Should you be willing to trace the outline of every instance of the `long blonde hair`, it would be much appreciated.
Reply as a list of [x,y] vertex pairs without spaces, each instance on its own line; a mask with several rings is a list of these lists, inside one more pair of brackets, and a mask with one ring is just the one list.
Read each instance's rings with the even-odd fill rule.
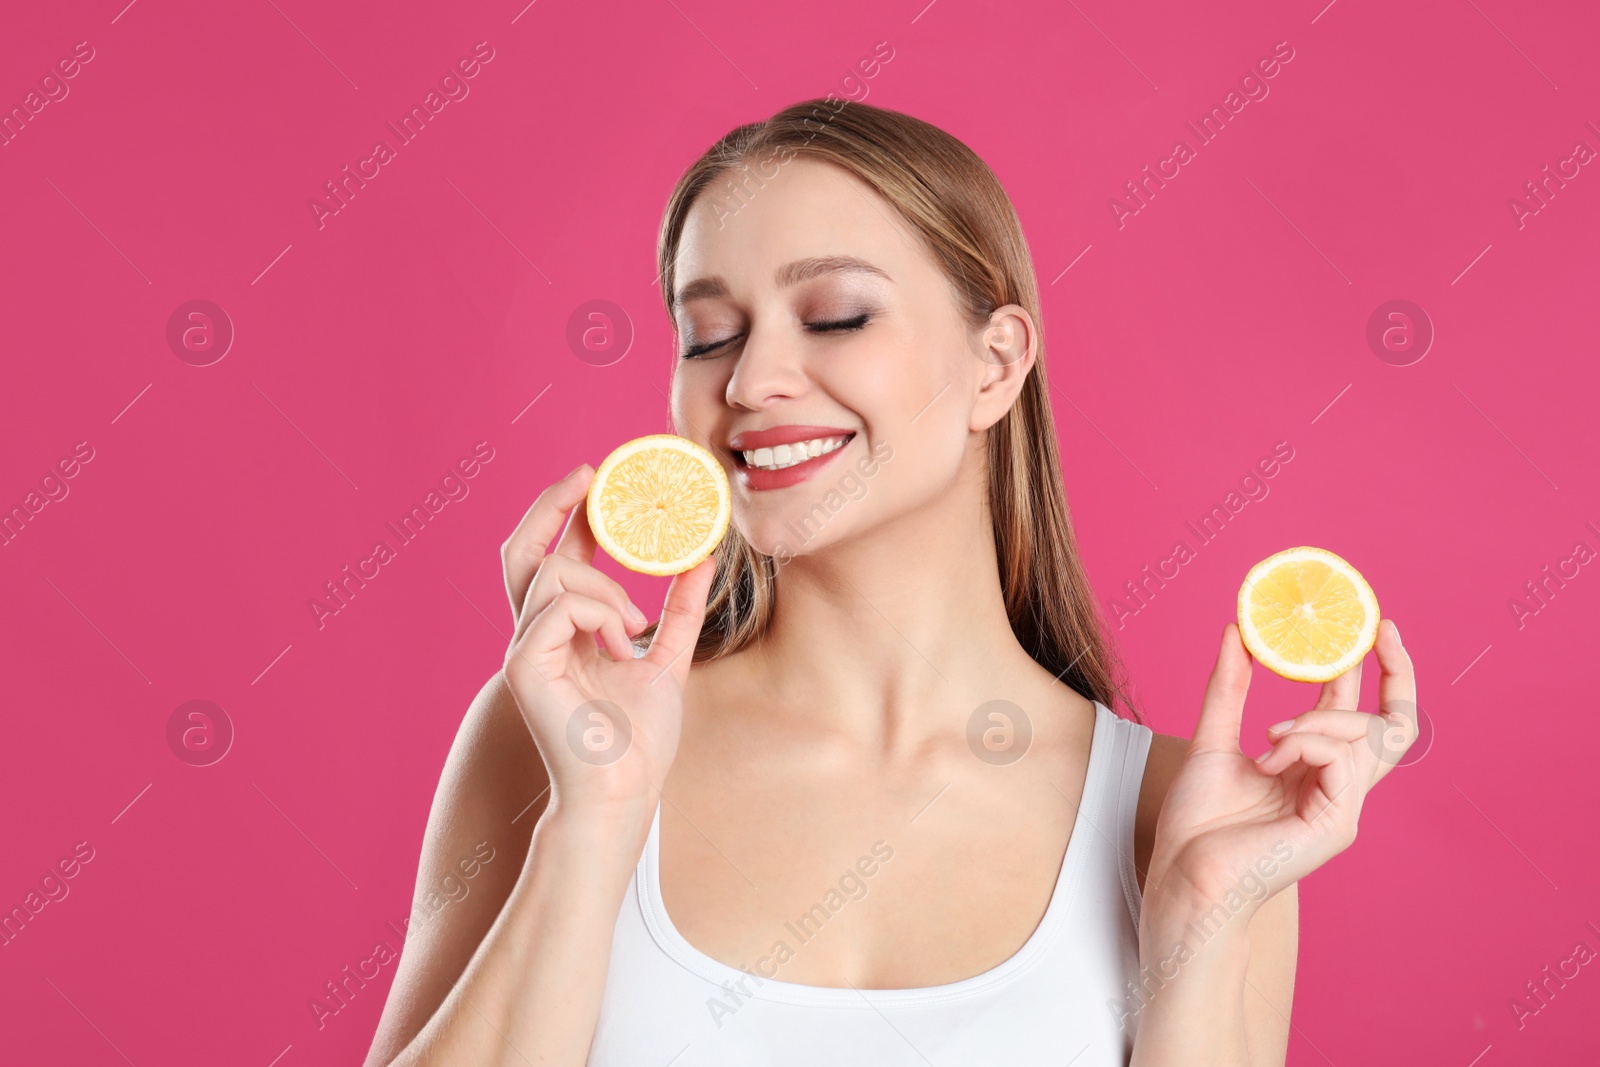
[[[1144,721],[1128,696],[1121,668],[1082,567],[1066,501],[1047,386],[1042,319],[1032,259],[1011,200],[990,168],[960,140],[924,121],[896,111],[835,99],[810,99],[785,108],[766,120],[737,127],[716,142],[682,174],[666,205],[656,247],[663,300],[676,329],[672,300],[681,233],[690,208],[704,192],[730,192],[739,206],[775,175],[767,169],[803,155],[843,167],[888,200],[923,239],[954,286],[963,312],[975,327],[1001,306],[1012,302],[1028,310],[1039,332],[1036,362],[1011,410],[988,431],[989,501],[1005,607],[1015,636],[1031,657],[1080,695]],[[775,611],[777,564],[731,527],[716,550],[716,572],[693,662],[713,660],[761,639]],[[655,633],[653,624],[635,639],[642,647]]]

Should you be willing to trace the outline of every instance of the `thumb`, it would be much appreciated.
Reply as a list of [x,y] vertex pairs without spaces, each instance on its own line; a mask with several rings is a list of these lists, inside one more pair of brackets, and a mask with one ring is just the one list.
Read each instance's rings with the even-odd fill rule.
[[674,577],[665,598],[660,621],[645,660],[655,665],[658,670],[672,675],[680,687],[685,682],[704,620],[707,599],[716,569],[716,556],[712,555],[693,568]]
[[1216,751],[1239,752],[1242,714],[1252,672],[1251,658],[1242,641],[1237,624],[1230,622],[1224,629],[1219,654],[1207,686],[1193,740],[1197,747]]

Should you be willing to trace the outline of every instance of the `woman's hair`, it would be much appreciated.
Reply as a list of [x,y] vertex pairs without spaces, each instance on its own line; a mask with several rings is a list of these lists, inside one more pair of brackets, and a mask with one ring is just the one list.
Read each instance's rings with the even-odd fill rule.
[[[657,246],[663,298],[670,317],[682,229],[690,209],[703,192],[721,196],[717,210],[734,212],[797,155],[828,162],[848,170],[886,199],[921,236],[955,289],[962,312],[976,328],[1003,304],[1018,304],[1029,312],[1039,332],[1036,363],[1009,412],[988,430],[989,501],[1006,612],[1018,641],[1036,661],[1079,694],[1143,721],[1128,695],[1120,665],[1105,630],[1080,559],[1064,491],[1046,376],[1042,319],[1032,260],[1013,206],[992,170],[960,140],[924,121],[896,111],[835,99],[815,99],[793,104],[764,121],[737,127],[709,148],[680,178],[666,205]],[[693,662],[715,659],[760,640],[775,610],[777,561],[757,551],[731,526],[716,550],[716,572]],[[634,640],[643,646],[655,631],[654,623]]]

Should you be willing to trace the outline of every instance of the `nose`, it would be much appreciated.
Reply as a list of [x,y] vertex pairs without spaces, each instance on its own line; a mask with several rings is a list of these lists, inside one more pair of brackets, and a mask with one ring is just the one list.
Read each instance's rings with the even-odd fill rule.
[[808,388],[803,348],[798,338],[791,337],[780,324],[769,323],[764,325],[752,325],[737,358],[725,391],[727,405],[754,411],[764,410],[780,400],[798,398]]

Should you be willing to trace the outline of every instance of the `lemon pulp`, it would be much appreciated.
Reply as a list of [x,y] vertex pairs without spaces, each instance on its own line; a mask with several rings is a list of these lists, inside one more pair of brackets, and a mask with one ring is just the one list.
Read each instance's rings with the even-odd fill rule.
[[1247,575],[1239,593],[1238,612],[1241,637],[1254,657],[1279,675],[1302,681],[1328,681],[1359,663],[1375,642],[1379,615],[1377,600],[1368,583],[1352,565],[1332,552],[1308,545],[1282,551],[1256,564]]
[[588,494],[588,515],[597,543],[624,566],[642,573],[665,575],[687,571],[711,554],[727,530],[731,513],[731,494],[725,471],[711,452],[683,437],[663,433],[631,440],[613,451],[598,468]]

